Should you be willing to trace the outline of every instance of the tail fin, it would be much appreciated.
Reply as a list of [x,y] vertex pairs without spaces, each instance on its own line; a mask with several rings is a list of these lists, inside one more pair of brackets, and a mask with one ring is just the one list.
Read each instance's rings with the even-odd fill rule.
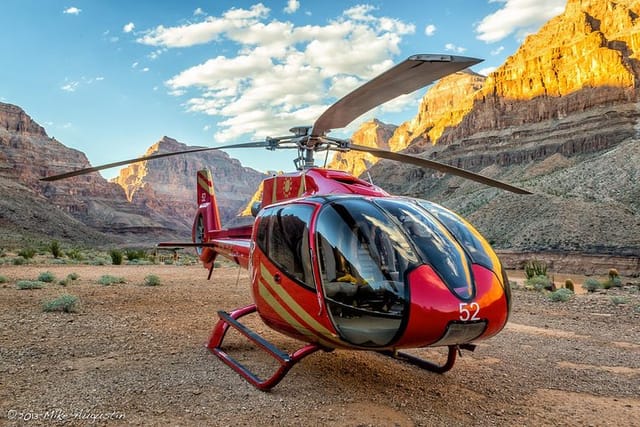
[[205,219],[208,230],[217,230],[221,229],[221,221],[213,185],[213,181],[211,173],[209,169],[204,169],[197,172],[197,203],[201,208],[203,204],[209,204],[206,208],[206,217]]

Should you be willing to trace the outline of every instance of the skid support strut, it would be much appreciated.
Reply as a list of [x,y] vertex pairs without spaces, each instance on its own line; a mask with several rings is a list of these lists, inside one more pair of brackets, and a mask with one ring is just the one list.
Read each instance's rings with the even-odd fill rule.
[[434,363],[403,352],[393,351],[390,350],[382,351],[380,353],[409,363],[429,371],[441,374],[446,372],[453,368],[458,354],[463,349],[473,351],[476,346],[469,344],[464,344],[460,345],[452,345],[448,346],[447,360],[442,366]]
[[[295,351],[292,355],[281,350],[251,329],[239,322],[239,318],[257,311],[254,304],[235,310],[230,313],[223,311],[217,312],[220,318],[213,330],[207,346],[210,351],[255,387],[263,391],[268,391],[279,383],[293,366],[305,357],[322,348],[315,344],[308,344]],[[223,340],[230,326],[234,328],[252,342],[275,359],[281,365],[269,379],[262,379],[245,366],[233,358],[221,348]]]

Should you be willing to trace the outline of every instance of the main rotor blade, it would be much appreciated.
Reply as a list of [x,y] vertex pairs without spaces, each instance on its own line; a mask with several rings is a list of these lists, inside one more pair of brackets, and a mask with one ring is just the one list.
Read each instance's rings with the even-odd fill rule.
[[267,142],[263,141],[258,142],[254,142],[235,144],[217,147],[200,148],[166,153],[157,154],[130,159],[72,171],[62,174],[45,177],[40,179],[42,181],[55,181],[85,174],[124,165],[161,158],[192,153],[237,148],[265,148],[269,146]]
[[393,152],[376,148],[369,147],[353,144],[349,145],[352,150],[366,152],[370,153],[377,157],[397,161],[435,170],[457,176],[474,181],[490,186],[506,190],[518,194],[533,194],[530,191],[490,178],[472,172],[439,162],[401,153]]
[[481,59],[467,57],[447,55],[414,55],[366,83],[345,96],[330,107],[315,121],[311,134],[312,138],[322,136],[331,130],[345,127],[359,116],[379,105],[403,94],[410,93],[431,83],[440,78],[479,63]]

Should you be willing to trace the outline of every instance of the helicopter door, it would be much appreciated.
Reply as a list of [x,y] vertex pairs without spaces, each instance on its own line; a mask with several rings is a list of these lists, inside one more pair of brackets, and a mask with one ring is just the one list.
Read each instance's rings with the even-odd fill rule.
[[409,266],[417,264],[417,258],[405,236],[379,209],[366,199],[340,199],[324,206],[319,214],[316,225],[316,242],[320,258],[319,262],[324,296],[332,321],[344,340],[357,346],[382,347],[390,344],[399,332],[408,306],[408,287],[404,283],[405,272]]
[[309,231],[308,227],[314,208],[313,206],[304,204],[291,204],[286,206],[268,207],[259,212],[259,221],[257,233],[257,245],[269,259],[273,263],[287,276],[306,287],[315,289],[309,253]]

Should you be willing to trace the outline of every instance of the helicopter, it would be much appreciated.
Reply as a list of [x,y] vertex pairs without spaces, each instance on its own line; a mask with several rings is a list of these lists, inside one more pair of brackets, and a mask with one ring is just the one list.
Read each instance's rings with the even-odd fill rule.
[[[479,59],[454,55],[423,54],[411,56],[343,97],[322,113],[312,126],[293,127],[289,135],[258,141],[151,155],[45,177],[48,182],[128,164],[182,154],[235,148],[296,149],[295,171],[271,176],[262,181],[262,199],[251,206],[253,224],[226,228],[222,226],[210,170],[197,172],[197,206],[190,243],[168,242],[157,245],[193,247],[211,279],[216,258],[220,255],[249,270],[253,303],[230,311],[220,311],[206,348],[259,390],[268,391],[278,384],[295,364],[314,352],[341,349],[374,351],[436,373],[449,372],[462,350],[473,351],[478,341],[492,337],[501,331],[509,318],[511,296],[507,275],[491,246],[473,226],[457,214],[431,201],[389,194],[380,187],[344,172],[315,166],[314,154],[324,151],[361,151],[382,158],[432,169],[519,194],[532,194],[527,190],[456,167],[417,156],[354,144],[349,140],[327,136],[331,130],[343,128],[369,110],[400,95],[412,92],[445,76],[479,63]],[[265,379],[227,353],[222,344],[231,327],[276,361],[277,370]],[[256,312],[266,326],[305,344],[289,354],[241,322],[243,317]],[[442,346],[447,351],[446,362],[438,364],[400,350]]]

